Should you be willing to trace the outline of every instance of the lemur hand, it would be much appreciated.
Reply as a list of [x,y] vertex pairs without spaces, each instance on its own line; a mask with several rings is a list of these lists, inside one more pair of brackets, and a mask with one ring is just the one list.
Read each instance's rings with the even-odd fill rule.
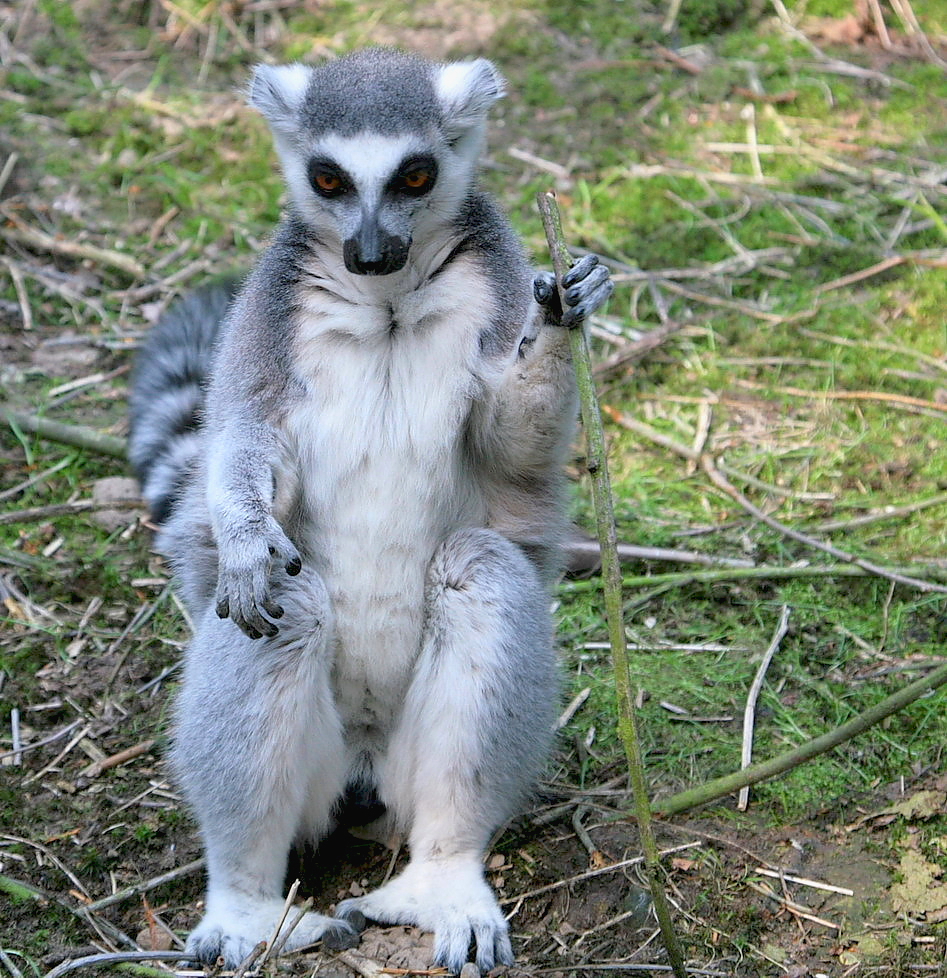
[[603,304],[615,290],[609,271],[595,255],[586,255],[575,262],[564,276],[562,281],[567,309],[562,310],[554,274],[550,272],[540,272],[535,276],[533,284],[534,295],[537,301],[546,311],[547,322],[556,323],[567,328],[576,327]]
[[218,540],[218,579],[216,595],[216,614],[222,618],[229,617],[251,639],[275,636],[279,630],[274,622],[283,616],[283,609],[269,595],[272,565],[276,561],[282,562],[287,573],[294,576],[300,572],[302,565],[299,553],[273,517],[267,517],[262,527],[255,525],[226,541]]

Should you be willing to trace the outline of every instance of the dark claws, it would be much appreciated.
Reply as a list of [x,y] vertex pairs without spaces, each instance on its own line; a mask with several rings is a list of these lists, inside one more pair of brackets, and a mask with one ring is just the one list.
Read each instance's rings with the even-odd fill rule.
[[569,286],[565,292],[566,303],[571,306],[576,306],[585,298],[592,294],[609,279],[609,271],[605,266],[597,265],[584,277],[580,281]]
[[230,613],[229,604],[229,599],[226,596],[218,601],[216,608],[216,613],[220,619],[228,618]]
[[360,941],[360,935],[350,927],[343,924],[340,926],[335,926],[327,929],[322,938],[322,942],[325,948],[330,950],[339,951],[349,949],[358,945]]
[[605,302],[614,291],[614,284],[610,279],[597,286],[596,290],[591,295],[586,295],[575,305],[567,309],[562,316],[562,326],[568,328],[574,328]]
[[266,600],[263,604],[263,609],[269,617],[276,619],[282,618],[284,614],[284,610],[282,607],[271,600]]
[[364,914],[359,909],[352,909],[347,912],[340,918],[347,924],[357,933],[361,933],[366,929],[368,922]]

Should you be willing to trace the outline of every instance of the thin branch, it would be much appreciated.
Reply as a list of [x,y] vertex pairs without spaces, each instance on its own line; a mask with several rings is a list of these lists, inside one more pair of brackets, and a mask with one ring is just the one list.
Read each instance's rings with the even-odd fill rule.
[[[661,869],[660,859],[652,828],[648,794],[636,721],[623,618],[621,570],[618,556],[617,537],[608,469],[604,430],[593,380],[588,342],[584,327],[568,331],[579,396],[587,447],[587,467],[591,477],[597,528],[602,554],[602,576],[605,610],[615,676],[619,731],[626,753],[640,838],[645,858],[644,867],[666,951],[677,978],[685,978],[684,955],[673,925],[668,901],[659,877]],[[571,261],[562,232],[559,210],[553,193],[540,193],[538,202],[557,281],[561,283]],[[562,308],[567,307],[559,285]]]
[[654,811],[664,816],[675,815],[725,796],[742,788],[777,776],[837,747],[914,702],[947,684],[947,663],[926,676],[890,695],[876,705],[829,732],[806,742],[796,748],[732,774],[721,777],[694,788],[654,802]]
[[134,962],[157,961],[189,961],[193,955],[188,952],[167,950],[169,951],[136,951],[101,953],[65,961],[47,973],[45,978],[57,978],[75,970],[114,964]]
[[598,378],[605,377],[648,355],[664,343],[668,338],[681,330],[686,324],[682,321],[670,321],[645,332],[639,339],[628,344],[606,359],[596,364],[593,370],[593,375]]
[[[654,587],[664,590],[696,584],[712,584],[748,580],[776,581],[830,577],[870,577],[875,575],[854,564],[831,564],[801,564],[797,566],[780,566],[766,565],[744,568],[740,567],[671,572],[660,574],[625,576],[622,582],[626,590]],[[567,592],[584,592],[599,587],[596,581],[576,580],[562,583],[560,587]],[[937,568],[907,566],[889,568],[894,572],[910,575],[921,572],[938,572]]]
[[758,867],[754,872],[765,876],[828,892],[849,896],[854,896],[854,890],[810,879],[789,874],[779,871],[762,867]]
[[[744,713],[743,736],[741,755],[741,769],[749,767],[752,757],[755,713],[756,705],[766,672],[772,659],[788,629],[790,610],[788,606],[783,605],[780,619],[770,644],[764,655],[750,688]],[[740,792],[737,806],[739,811],[745,811],[748,805],[749,787],[745,786]]]
[[[672,548],[643,546],[621,542],[618,546],[618,558],[623,563],[643,560],[673,563],[698,564],[707,566],[730,567],[752,567],[754,562],[745,558],[734,558]],[[576,535],[568,539],[563,547],[570,569],[574,566],[588,567],[601,557],[601,546],[597,540],[583,538]]]
[[97,452],[104,455],[124,459],[127,451],[125,439],[120,438],[83,426],[67,424],[9,409],[0,409],[0,419],[11,426],[52,441]]
[[870,513],[844,520],[829,520],[818,523],[814,528],[821,533],[827,533],[841,530],[846,531],[853,528],[863,526],[890,519],[895,519],[921,511],[928,508],[947,504],[947,493],[942,493],[914,503],[897,506],[885,507],[884,511]]
[[33,522],[68,515],[72,515],[89,512],[108,510],[141,509],[144,504],[138,500],[113,500],[106,502],[98,502],[91,500],[76,500],[71,502],[61,503],[12,511],[0,514],[0,526],[20,523]]
[[80,910],[86,913],[94,913],[130,898],[138,896],[166,883],[191,874],[202,868],[206,861],[201,858],[150,879],[126,888],[84,906]]
[[[504,905],[517,904],[521,901],[528,899],[569,886],[575,883],[642,864],[644,860],[643,855],[589,870],[564,879],[529,890],[514,896],[501,898],[499,904]],[[662,857],[702,846],[702,842],[691,842],[663,850],[658,854]]]
[[767,390],[775,394],[805,398],[813,401],[821,399],[832,400],[875,401],[922,409],[939,413],[947,413],[947,405],[937,402],[912,396],[880,391],[857,391],[835,390],[815,391],[790,386],[772,387],[743,380],[739,386],[754,390]]
[[14,226],[5,226],[0,233],[2,237],[30,248],[76,259],[85,259],[122,271],[136,279],[144,279],[147,274],[144,266],[127,254],[64,238],[59,238],[29,227],[16,219],[8,212],[4,212],[8,219],[15,222]]

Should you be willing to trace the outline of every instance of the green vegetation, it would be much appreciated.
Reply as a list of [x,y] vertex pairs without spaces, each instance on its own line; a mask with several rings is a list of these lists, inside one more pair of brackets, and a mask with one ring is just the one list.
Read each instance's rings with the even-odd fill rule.
[[[21,27],[0,20],[14,53],[0,69],[0,161],[16,158],[1,199],[5,259],[0,264],[0,395],[14,407],[123,434],[126,372],[135,340],[169,299],[205,277],[248,265],[279,214],[282,186],[265,126],[234,97],[257,57],[316,59],[368,43],[397,43],[447,57],[481,53],[498,60],[511,92],[499,111],[485,183],[502,198],[541,263],[546,249],[533,201],[537,190],[556,184],[570,242],[612,260],[618,291],[592,337],[599,363],[665,320],[682,327],[649,355],[599,378],[621,539],[785,568],[832,562],[819,551],[759,523],[686,458],[620,422],[623,414],[686,446],[699,445],[735,488],[783,524],[861,557],[944,585],[947,503],[908,509],[947,492],[947,196],[947,74],[882,3],[895,46],[885,53],[872,35],[846,47],[810,34],[829,57],[820,58],[794,28],[852,13],[850,0],[794,0],[784,25],[769,6],[737,0],[684,0],[671,33],[662,30],[668,7],[634,0],[519,0],[500,9],[487,3],[405,6],[352,0],[238,15],[237,6],[186,0],[172,6],[115,4],[106,30],[90,7],[41,0]],[[89,789],[78,780],[95,750],[110,753],[163,734],[173,665],[187,632],[145,528],[132,515],[106,527],[84,513],[0,523],[0,753],[7,752],[13,707],[32,741],[82,719],[90,732],[21,802],[20,782],[54,760],[70,736],[0,772],[0,828],[51,847],[97,895],[194,857],[188,820],[152,785],[166,776],[154,753]],[[791,608],[790,627],[768,670],[756,712],[754,758],[770,757],[851,719],[943,658],[947,631],[946,595],[872,578],[731,579],[627,588],[627,624],[648,774],[661,797],[738,768],[745,697],[784,604]],[[896,798],[939,782],[947,726],[943,690],[803,768],[752,789],[746,815],[726,800],[701,813],[714,832],[733,831],[752,852],[788,824],[820,828],[842,848],[848,824],[880,862],[895,868],[909,826],[930,858],[942,857],[947,817],[897,821],[884,838],[859,821]],[[566,697],[590,692],[562,732],[550,782],[556,791],[591,791],[623,771],[598,584],[567,581],[560,588],[558,611]],[[5,429],[0,434],[1,513],[88,498],[99,479],[127,474],[123,464]],[[720,849],[693,856],[702,884],[686,889],[689,910],[708,922],[694,942],[745,954],[756,974],[782,948]],[[75,908],[65,876],[18,844],[4,870],[16,929],[0,939],[34,959],[89,938],[73,914],[51,902],[29,944],[22,936],[36,921],[36,899],[15,889],[28,880]],[[943,960],[944,924],[929,923],[877,942],[878,960],[896,970]],[[947,19],[938,0],[915,0],[912,7],[936,53],[946,56]],[[857,918],[895,927],[885,881],[873,879],[858,899],[876,901]],[[115,260],[55,250],[64,242],[133,257],[149,271],[140,282]],[[592,527],[587,485],[577,475],[573,507],[581,525]],[[677,563],[637,560],[626,565],[629,577],[680,570]],[[173,888],[181,931],[199,884]],[[142,791],[156,808],[112,817],[110,810]],[[14,236],[21,226],[45,232],[55,244],[41,247]],[[101,373],[104,377],[70,393],[62,384]],[[133,932],[142,920],[129,911],[115,921]],[[32,313],[32,331],[21,329],[24,301]]]

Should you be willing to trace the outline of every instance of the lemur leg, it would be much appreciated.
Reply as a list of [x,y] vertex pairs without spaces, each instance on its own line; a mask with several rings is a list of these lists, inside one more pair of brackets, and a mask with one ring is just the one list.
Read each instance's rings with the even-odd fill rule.
[[370,894],[339,904],[338,916],[358,920],[358,914],[382,923],[409,923],[434,932],[435,961],[456,973],[467,960],[471,941],[476,944],[476,962],[482,970],[513,962],[507,924],[484,877],[482,859],[491,833],[510,816],[528,791],[544,759],[551,735],[556,693],[548,598],[533,566],[517,546],[490,530],[464,530],[454,534],[437,550],[428,574],[426,633],[402,715],[378,774],[380,795],[397,822],[408,829],[411,853],[410,864],[397,878]]
[[[345,758],[340,721],[330,692],[328,643],[329,601],[319,576],[305,570],[300,577],[288,579],[278,593],[284,612],[278,636],[253,641],[231,622],[218,619],[212,606],[206,610],[187,653],[183,689],[177,703],[172,762],[178,781],[199,821],[207,856],[208,886],[205,917],[187,940],[187,950],[198,960],[210,964],[223,957],[226,968],[238,965],[259,941],[271,938],[283,907],[282,885],[290,846],[300,831],[324,833],[329,825],[333,805],[345,786]],[[356,937],[347,923],[309,912],[292,933],[287,950],[320,940],[351,946]]]

